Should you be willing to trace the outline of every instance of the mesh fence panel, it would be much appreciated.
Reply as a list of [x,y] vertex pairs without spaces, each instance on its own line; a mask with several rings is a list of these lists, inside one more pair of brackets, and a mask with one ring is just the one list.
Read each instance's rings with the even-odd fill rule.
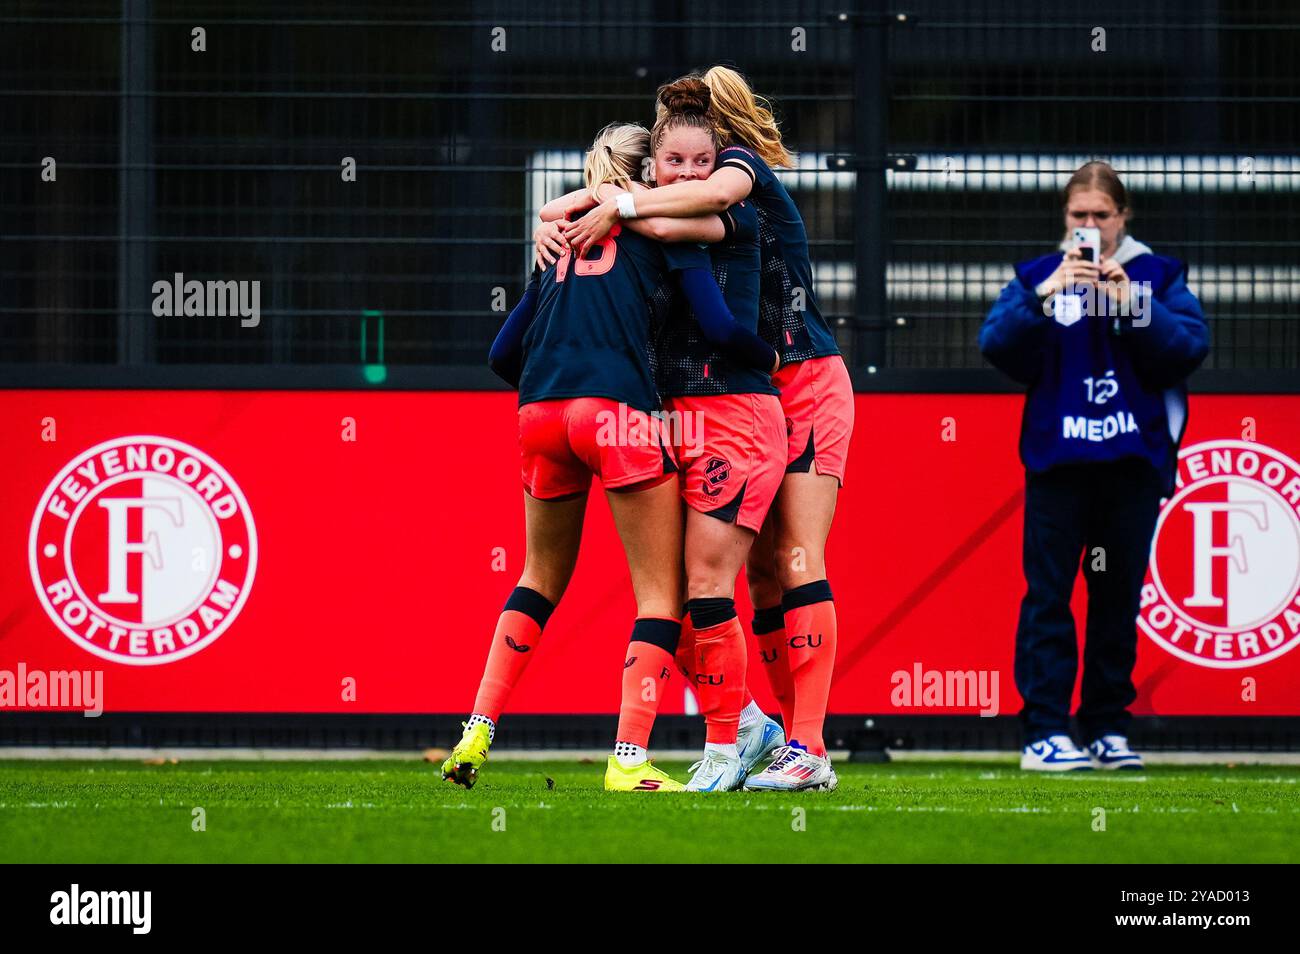
[[[1081,161],[1105,157],[1118,168],[1133,199],[1132,235],[1185,262],[1214,330],[1210,368],[1289,369],[1300,363],[1300,155],[1299,8],[1287,2],[1095,4],[1046,19],[1041,3],[921,0],[893,5],[811,2],[382,4],[71,0],[57,5],[6,0],[0,7],[0,363],[332,364],[362,361],[363,313],[383,312],[385,362],[477,366],[525,278],[532,219],[540,203],[577,183],[583,145],[610,120],[651,122],[654,87],[673,76],[720,61],[736,64],[773,103],[800,165],[781,174],[808,223],[818,296],[852,365],[936,369],[981,367],[975,335],[1012,262],[1049,251],[1061,237],[1060,187]],[[259,281],[261,323],[249,328],[236,317],[155,317],[153,282]],[[864,143],[871,126],[890,155],[915,157],[915,166],[886,172],[888,210],[864,223],[854,202]],[[884,308],[855,293],[884,276]],[[884,255],[862,256],[863,242],[880,243]]]

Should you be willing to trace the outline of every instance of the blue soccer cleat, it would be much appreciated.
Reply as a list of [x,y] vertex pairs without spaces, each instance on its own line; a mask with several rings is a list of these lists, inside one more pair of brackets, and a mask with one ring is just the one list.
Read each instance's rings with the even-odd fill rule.
[[780,724],[765,716],[763,720],[739,731],[737,741],[737,746],[740,758],[747,776],[760,766],[773,760],[775,751],[786,744],[785,736]]

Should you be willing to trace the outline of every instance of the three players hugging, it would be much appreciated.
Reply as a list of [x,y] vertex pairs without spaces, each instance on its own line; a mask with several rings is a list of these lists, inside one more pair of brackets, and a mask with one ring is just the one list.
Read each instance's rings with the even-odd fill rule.
[[[606,790],[624,792],[832,790],[838,782],[822,736],[836,652],[837,622],[824,556],[853,428],[853,387],[834,337],[815,300],[806,231],[799,211],[772,169],[794,166],[770,108],[733,68],[716,67],[669,82],[657,90],[653,127],[614,122],[598,132],[584,156],[584,188],[546,203],[535,236],[536,264],[528,286],[491,347],[490,366],[519,392],[519,435],[527,548],[524,568],[499,617],[465,733],[441,767],[443,778],[471,788],[484,764],[511,693],[538,650],[549,617],[563,596],[576,564],[592,475],[601,480],[626,556],[637,606],[623,668],[619,723],[604,777]],[[675,668],[688,680],[706,723],[706,748],[685,785],[653,765],[646,752],[658,708]],[[755,677],[733,598],[740,569],[746,572],[760,662],[780,707],[780,725],[757,705],[746,684]],[[650,418],[652,440],[609,440],[603,423],[630,410]],[[665,421],[696,421],[695,442]]]

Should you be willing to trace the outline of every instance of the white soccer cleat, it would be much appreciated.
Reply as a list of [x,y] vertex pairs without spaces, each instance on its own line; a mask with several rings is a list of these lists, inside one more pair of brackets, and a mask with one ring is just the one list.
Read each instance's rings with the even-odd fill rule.
[[1092,764],[1089,754],[1079,749],[1068,735],[1058,734],[1026,745],[1022,752],[1020,768],[1024,770],[1053,772],[1091,770]]
[[787,743],[781,726],[767,716],[763,720],[739,731],[737,742],[739,754],[747,775],[774,759],[776,751]]
[[704,758],[691,766],[692,776],[686,785],[686,792],[711,792],[732,791],[740,789],[746,778],[745,765],[738,756],[733,758],[713,750],[706,750]]
[[776,750],[774,760],[761,772],[747,779],[744,786],[746,791],[782,791],[791,792],[809,790],[833,791],[839,783],[829,757],[815,755],[798,746],[784,745]]
[[1089,744],[1088,751],[1092,764],[1097,768],[1105,770],[1140,770],[1145,767],[1141,756],[1130,749],[1125,735],[1109,734],[1101,737]]

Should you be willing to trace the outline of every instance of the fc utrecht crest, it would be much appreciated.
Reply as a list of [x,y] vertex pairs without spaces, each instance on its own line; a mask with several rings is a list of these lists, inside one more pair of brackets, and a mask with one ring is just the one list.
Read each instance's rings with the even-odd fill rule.
[[1216,439],[1186,448],[1180,453],[1176,494],[1164,504],[1156,526],[1147,580],[1142,590],[1138,626],[1163,649],[1191,663],[1214,668],[1243,668],[1267,662],[1295,649],[1300,639],[1300,466],[1293,459],[1261,443]]
[[132,436],[111,440],[86,450],[64,466],[47,487],[35,512],[29,536],[29,564],[37,595],[56,626],[77,645],[105,659],[131,665],[155,665],[179,660],[206,648],[230,626],[246,602],[256,569],[258,540],[245,497],[227,472],[207,454],[180,441],[158,436]]

